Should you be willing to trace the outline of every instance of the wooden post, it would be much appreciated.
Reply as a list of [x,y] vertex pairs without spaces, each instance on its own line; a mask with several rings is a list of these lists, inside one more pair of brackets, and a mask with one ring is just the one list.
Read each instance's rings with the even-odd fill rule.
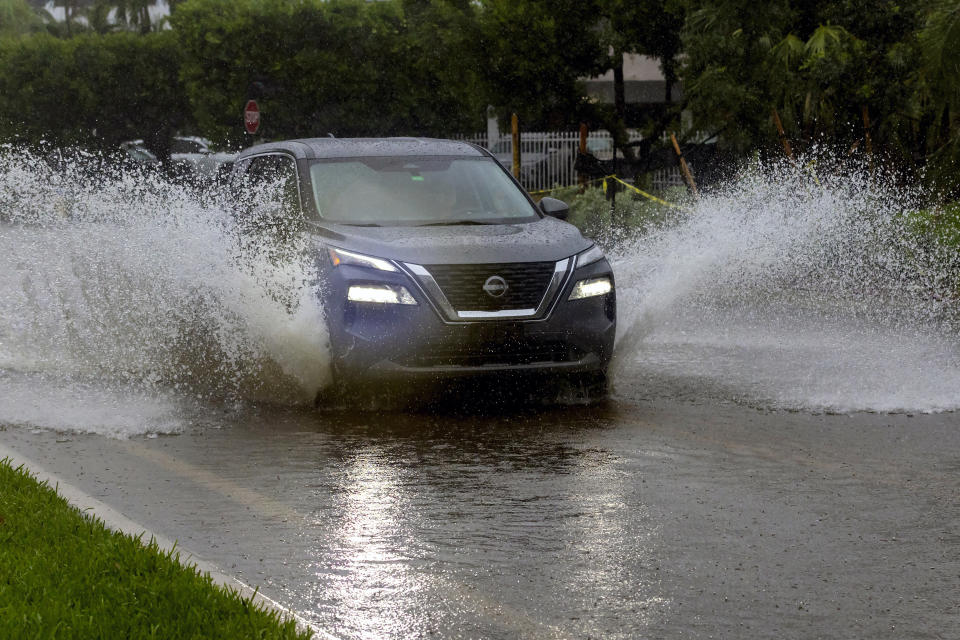
[[[579,153],[586,156],[587,150],[588,127],[586,123],[581,123],[579,133]],[[579,193],[584,194],[588,180],[585,175],[579,174],[578,177],[579,189]]]
[[512,147],[513,156],[512,163],[512,172],[514,177],[518,179],[520,178],[521,157],[520,144],[520,137],[518,117],[516,113],[513,113],[511,117]]
[[[614,180],[609,187],[609,191],[611,202],[611,222],[616,223],[616,195],[618,183]],[[613,175],[618,178],[617,147],[617,140],[614,131],[610,131],[613,144]]]
[[674,133],[671,133],[670,137],[675,151],[679,159],[679,162],[685,179],[688,185],[695,197],[698,197],[698,191],[693,177],[681,151],[678,142]]
[[872,174],[872,148],[871,125],[868,106],[863,104],[862,109],[862,114],[865,136],[864,134],[865,150],[868,160],[868,172]]
[[777,109],[773,107],[772,114],[773,119],[777,129],[779,138],[784,148],[787,157],[791,163],[795,164],[795,161],[790,143],[787,137]]

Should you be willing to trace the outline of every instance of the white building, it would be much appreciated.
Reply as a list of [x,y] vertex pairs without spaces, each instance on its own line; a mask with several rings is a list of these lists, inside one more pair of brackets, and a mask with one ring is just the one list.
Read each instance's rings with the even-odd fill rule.
[[[659,103],[665,102],[666,84],[658,59],[647,56],[627,53],[624,57],[624,82],[625,100],[628,105]],[[614,73],[609,69],[604,75],[584,79],[588,96],[602,103],[614,103]],[[671,88],[671,102],[678,102],[682,97],[682,85],[677,81]]]

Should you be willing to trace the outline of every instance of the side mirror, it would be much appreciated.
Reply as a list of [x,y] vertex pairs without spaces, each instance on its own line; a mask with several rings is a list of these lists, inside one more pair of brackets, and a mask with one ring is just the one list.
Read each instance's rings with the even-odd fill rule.
[[564,201],[549,197],[545,197],[540,200],[540,208],[545,214],[561,220],[566,220],[569,214],[569,207]]

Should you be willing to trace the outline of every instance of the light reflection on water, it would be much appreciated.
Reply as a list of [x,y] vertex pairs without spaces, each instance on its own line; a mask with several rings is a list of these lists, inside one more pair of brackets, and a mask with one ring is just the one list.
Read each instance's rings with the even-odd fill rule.
[[565,428],[549,426],[562,416],[548,412],[524,427],[509,419],[491,421],[450,416],[383,417],[392,424],[351,433],[347,425],[323,431],[324,445],[312,452],[315,470],[310,485],[331,498],[306,518],[299,537],[308,546],[298,566],[303,575],[286,578],[288,599],[308,618],[340,636],[354,638],[439,637],[632,637],[671,608],[656,579],[659,526],[642,502],[641,482],[622,469],[625,461],[601,449],[582,448]]
[[367,638],[393,638],[418,633],[418,627],[426,622],[407,607],[396,605],[417,601],[424,587],[412,566],[404,538],[404,516],[406,496],[398,480],[398,469],[374,447],[342,461],[335,471],[333,512],[329,515],[335,523],[329,546],[322,553],[329,562],[317,567],[317,580],[322,586],[317,595],[337,612],[334,632],[341,632],[341,625],[352,636]]
[[[572,583],[579,585],[582,592],[599,601],[619,602],[625,613],[629,615],[631,632],[639,634],[658,617],[662,618],[672,606],[671,598],[664,597],[657,574],[657,554],[660,526],[645,504],[636,500],[637,486],[643,483],[642,476],[623,472],[620,468],[596,467],[588,460],[586,464],[579,464],[570,481],[571,496],[578,503],[583,515],[567,522],[567,538],[580,549],[580,561],[570,567]],[[613,637],[618,630],[610,627],[608,619],[592,619],[588,611],[583,611],[584,619],[575,627],[581,636]]]

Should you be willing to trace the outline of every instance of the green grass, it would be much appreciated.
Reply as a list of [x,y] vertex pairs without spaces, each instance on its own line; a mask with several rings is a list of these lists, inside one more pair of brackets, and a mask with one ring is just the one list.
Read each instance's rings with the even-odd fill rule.
[[310,632],[298,632],[293,621],[282,621],[277,613],[258,607],[236,593],[214,584],[209,576],[179,564],[178,554],[160,551],[155,543],[144,544],[137,538],[109,530],[98,520],[82,514],[47,486],[36,481],[22,467],[14,469],[6,459],[0,461],[0,639],[105,638],[168,638],[172,639],[211,638],[310,638]]
[[955,248],[960,248],[960,202],[953,202],[940,207],[926,209],[908,212],[907,217],[913,231],[917,236],[925,238],[934,243]]

